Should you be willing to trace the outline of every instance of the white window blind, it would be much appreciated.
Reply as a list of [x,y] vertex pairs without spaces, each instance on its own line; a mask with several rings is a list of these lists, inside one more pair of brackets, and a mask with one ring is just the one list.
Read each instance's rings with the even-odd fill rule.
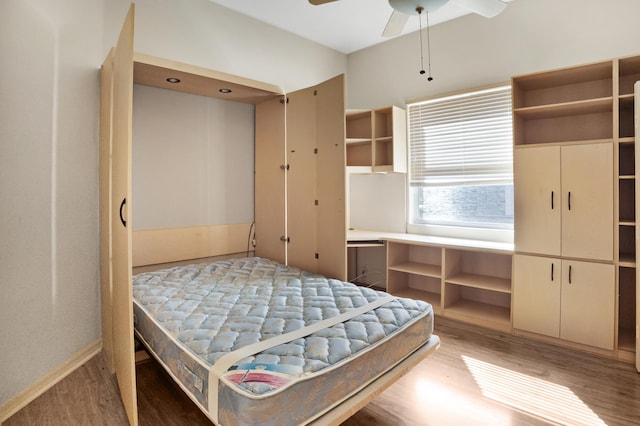
[[513,180],[512,161],[512,135],[511,86],[504,86],[408,104],[408,113],[410,152],[410,164],[409,183],[412,187],[505,184],[511,184]]

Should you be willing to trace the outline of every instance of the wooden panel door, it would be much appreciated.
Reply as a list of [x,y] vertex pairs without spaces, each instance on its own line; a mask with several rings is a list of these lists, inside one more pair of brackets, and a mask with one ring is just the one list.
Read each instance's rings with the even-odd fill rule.
[[524,148],[514,150],[514,196],[515,200],[514,211],[515,216],[514,225],[515,250],[519,252],[545,254],[559,256],[561,252],[561,203],[560,170],[560,147],[556,146]]
[[558,338],[560,334],[560,312],[561,281],[562,277],[561,270],[561,263],[560,259],[523,255],[514,255],[513,318],[513,328]]
[[563,281],[561,299],[561,314],[562,318],[560,338],[613,351],[614,343],[615,309],[615,270],[614,265],[580,261],[562,260],[562,273]]
[[[636,327],[635,350],[636,360],[635,364],[637,372],[640,372],[640,284],[640,275],[636,268]],[[635,135],[640,135],[640,82],[636,82],[634,86],[634,115]],[[640,220],[640,172],[635,172],[635,213],[636,221]],[[634,151],[635,159],[635,167],[640,169],[640,139],[635,141]],[[635,231],[635,242],[636,246],[635,251],[637,257],[640,252],[638,245],[640,242],[640,226],[636,222]]]
[[317,217],[317,168],[316,159],[317,155],[316,96],[315,88],[308,88],[287,94],[288,100],[286,106],[286,149],[287,161],[289,168],[287,174],[287,235],[290,239],[287,248],[287,256],[288,264],[311,272],[317,272]]
[[613,182],[613,147],[611,143],[567,146],[562,147],[561,158],[561,169],[563,206],[562,215],[562,256],[609,261],[613,261]]
[[280,239],[286,235],[285,216],[285,172],[284,167],[286,163],[285,146],[285,110],[284,97],[269,100],[256,105],[255,154],[255,191],[256,255],[282,263],[286,263],[286,243]]
[[112,119],[113,107],[112,103],[113,77],[113,49],[104,61],[101,71],[100,100],[100,146],[99,150],[100,162],[100,181],[99,185],[100,197],[100,266],[101,302],[102,353],[109,371],[115,373],[113,357],[113,328],[112,305],[112,222],[113,218],[112,187]]
[[316,126],[318,151],[317,158],[317,175],[316,180],[318,200],[317,215],[317,251],[319,255],[318,261],[317,272],[326,276],[342,280],[347,280],[346,253],[346,184],[345,180],[346,164],[345,135],[344,76],[340,75],[315,87],[316,99]]
[[133,58],[134,4],[132,4],[126,18],[117,44],[113,52],[112,169],[112,276],[112,300],[114,363],[117,380],[125,409],[131,425],[138,425],[134,354],[132,293],[131,214],[131,156],[133,77]]

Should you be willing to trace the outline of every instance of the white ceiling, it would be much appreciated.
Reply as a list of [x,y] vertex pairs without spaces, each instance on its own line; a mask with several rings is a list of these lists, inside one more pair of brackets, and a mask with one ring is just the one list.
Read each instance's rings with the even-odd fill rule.
[[[342,0],[317,6],[310,5],[307,0],[209,0],[215,3],[249,16],[346,54],[347,54],[390,39],[381,35],[393,10],[386,0]],[[430,26],[468,14],[469,12],[449,2],[428,16]],[[403,34],[419,30],[418,15],[410,18]],[[425,26],[424,16],[421,25]]]

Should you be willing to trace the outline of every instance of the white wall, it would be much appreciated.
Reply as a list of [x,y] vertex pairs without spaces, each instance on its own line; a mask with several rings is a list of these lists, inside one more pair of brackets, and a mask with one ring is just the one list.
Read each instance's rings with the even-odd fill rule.
[[133,109],[133,139],[132,172],[133,226],[134,230],[239,223],[252,223],[254,215],[254,105],[246,104],[145,86],[135,84],[134,88]]
[[[0,403],[0,407],[67,360],[77,351],[100,339],[98,178],[99,68],[109,48],[114,45],[130,2],[126,0],[0,0],[0,200]],[[139,51],[239,75],[281,86],[288,91],[312,85],[346,71],[346,56],[231,12],[206,0],[137,0],[135,48]]]
[[[640,26],[637,21],[640,14],[640,0],[615,0],[607,3],[597,0],[513,0],[501,14],[490,20],[476,15],[469,15],[432,27],[430,34],[432,73],[434,80],[429,83],[420,73],[419,33],[415,32],[348,55],[348,107],[369,109],[392,105],[404,106],[407,100],[430,96],[508,81],[513,76],[620,57],[640,54]],[[405,221],[405,211],[383,209],[380,216],[370,212],[366,223]],[[370,196],[377,195],[381,177],[372,176],[360,178],[359,190]],[[405,183],[389,176],[385,186],[393,194],[405,191]],[[379,204],[388,206],[392,199],[378,196]],[[362,221],[352,215],[353,225],[361,226]],[[352,203],[350,211],[359,210]]]
[[[126,0],[1,0],[0,11],[0,209],[0,406],[100,336],[98,265],[98,69],[109,47],[114,44],[130,1]],[[419,77],[415,33],[348,56],[348,106],[370,108],[402,103],[407,99],[506,80],[511,75],[640,52],[640,28],[634,22],[640,14],[640,1],[620,0],[605,3],[592,0],[515,0],[502,15],[489,21],[472,15],[434,28],[431,34],[432,58],[435,81],[429,84]],[[347,70],[346,56],[232,12],[205,0],[136,0],[136,50],[275,84],[288,91],[310,86]]]
[[102,34],[101,0],[52,1],[48,0],[1,0],[0,5],[0,171],[0,351],[0,406],[66,360],[74,353],[100,338],[98,262],[98,89]]
[[616,0],[605,2],[597,0],[513,0],[501,14],[490,20],[476,15],[469,15],[432,27],[430,34],[432,73],[435,81],[427,82],[425,76],[419,76],[420,64],[418,32],[411,33],[382,44],[353,53],[348,58],[348,108],[375,108],[393,104],[401,106],[408,100],[506,81],[512,76],[624,56],[640,54],[640,26],[637,21],[640,14],[640,2],[636,0]]
[[[347,61],[346,55],[296,36],[213,3],[208,0],[136,0],[135,49],[140,52],[237,75],[276,85],[289,92],[314,85],[346,72]],[[129,2],[122,0],[108,0],[109,16],[124,15]]]

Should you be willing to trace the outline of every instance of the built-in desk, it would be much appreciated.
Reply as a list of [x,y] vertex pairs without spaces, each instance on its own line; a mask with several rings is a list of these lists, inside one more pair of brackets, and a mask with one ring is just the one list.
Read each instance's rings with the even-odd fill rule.
[[392,294],[427,301],[433,306],[435,314],[510,332],[512,331],[511,310],[512,268],[513,244],[397,233],[380,232],[368,230],[349,230],[347,234],[347,246],[352,248],[377,246],[386,248],[386,291]]

